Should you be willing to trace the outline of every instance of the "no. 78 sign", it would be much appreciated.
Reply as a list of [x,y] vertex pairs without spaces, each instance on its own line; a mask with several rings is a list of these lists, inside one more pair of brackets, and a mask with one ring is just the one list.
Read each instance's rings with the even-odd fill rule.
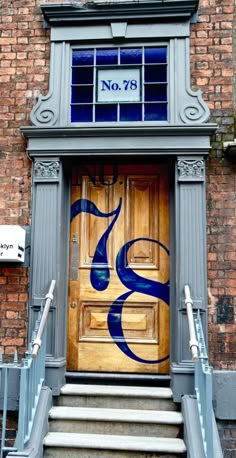
[[136,102],[141,100],[141,72],[140,68],[127,68],[122,67],[118,68],[97,69],[97,102]]

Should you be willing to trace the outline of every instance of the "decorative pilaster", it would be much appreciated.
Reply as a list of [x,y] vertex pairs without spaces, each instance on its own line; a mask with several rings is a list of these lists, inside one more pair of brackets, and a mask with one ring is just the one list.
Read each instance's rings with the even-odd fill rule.
[[[31,258],[31,281],[30,304],[30,327],[33,328],[37,313],[40,306],[43,302],[52,278],[56,280],[54,300],[50,310],[50,315],[48,321],[47,358],[47,366],[52,369],[47,369],[47,375],[50,379],[49,384],[53,389],[54,393],[56,394],[61,383],[60,379],[65,370],[65,332],[66,312],[65,308],[66,296],[67,258],[65,253],[67,248],[66,242],[67,238],[66,234],[68,226],[66,222],[70,219],[65,215],[65,205],[68,209],[68,203],[66,199],[65,185],[63,175],[62,164],[59,158],[36,158],[33,163],[33,200]],[[65,278],[65,282],[61,282],[61,278]]]
[[[207,304],[205,303],[206,297],[205,291],[206,283],[206,227],[205,204],[205,162],[203,158],[189,158],[177,157],[177,193],[179,197],[177,205],[179,206],[177,226],[179,228],[178,235],[178,241],[179,253],[177,270],[179,289],[179,293],[178,297],[183,301],[183,289],[185,284],[190,284],[191,292],[195,307],[205,309]],[[179,304],[179,308],[183,309],[183,304]]]
[[[183,383],[189,383],[189,387],[184,385],[185,393],[191,390],[193,366],[189,349],[189,335],[186,308],[184,302],[184,285],[188,284],[190,287],[194,311],[200,309],[202,316],[204,329],[206,332],[206,321],[207,293],[206,252],[206,232],[205,177],[205,159],[202,157],[195,157],[191,156],[187,157],[179,156],[176,160],[176,219],[175,223],[176,231],[176,264],[175,268],[176,276],[176,303],[173,308],[174,318],[172,321],[172,346],[173,362],[172,367],[175,398],[182,395]],[[186,374],[190,375],[189,382]]]

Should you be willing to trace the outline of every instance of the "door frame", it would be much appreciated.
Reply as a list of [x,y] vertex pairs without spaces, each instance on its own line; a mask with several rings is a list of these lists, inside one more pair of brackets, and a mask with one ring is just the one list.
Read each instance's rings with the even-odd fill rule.
[[[188,347],[188,330],[184,300],[184,283],[191,284],[194,310],[201,310],[205,335],[207,326],[206,222],[205,199],[205,161],[210,148],[210,136],[215,130],[214,123],[202,126],[166,127],[120,128],[103,128],[102,148],[95,149],[95,145],[101,145],[101,130],[92,128],[59,128],[26,127],[21,129],[28,140],[28,153],[33,162],[32,219],[30,296],[29,301],[29,325],[32,330],[37,311],[52,278],[56,278],[57,284],[55,299],[51,309],[49,326],[46,382],[52,389],[54,394],[59,394],[60,388],[65,381],[66,365],[66,332],[68,256],[69,238],[68,234],[69,224],[65,226],[65,221],[69,222],[70,188],[68,177],[68,165],[73,158],[84,160],[90,158],[127,157],[131,160],[146,160],[150,157],[170,162],[172,174],[171,211],[171,248],[172,254],[170,296],[170,348],[171,382],[175,399],[180,399],[181,395],[193,392],[193,365]],[[200,272],[200,276],[196,277],[195,271]]]

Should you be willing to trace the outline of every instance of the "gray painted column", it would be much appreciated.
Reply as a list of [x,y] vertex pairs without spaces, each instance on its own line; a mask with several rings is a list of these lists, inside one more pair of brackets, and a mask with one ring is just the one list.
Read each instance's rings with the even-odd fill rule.
[[47,339],[46,384],[52,388],[54,394],[58,394],[61,385],[64,381],[64,377],[66,362],[66,347],[65,343],[66,335],[67,274],[68,268],[67,254],[69,218],[68,212],[69,208],[68,201],[68,186],[63,173],[62,163],[59,158],[48,158],[35,158],[33,165],[33,197],[31,259],[31,279],[30,302],[30,333],[32,332],[38,310],[44,299],[52,279],[56,279],[55,297],[49,313]]
[[207,284],[206,255],[206,212],[205,179],[205,161],[203,157],[191,156],[178,156],[176,160],[175,173],[175,242],[176,249],[175,258],[175,285],[176,291],[173,295],[171,329],[172,336],[171,343],[171,357],[172,385],[175,399],[179,400],[182,394],[193,393],[193,364],[191,360],[191,354],[189,350],[189,336],[186,309],[184,302],[184,285],[188,284],[190,287],[194,311],[200,310],[202,314],[203,326],[206,336]]

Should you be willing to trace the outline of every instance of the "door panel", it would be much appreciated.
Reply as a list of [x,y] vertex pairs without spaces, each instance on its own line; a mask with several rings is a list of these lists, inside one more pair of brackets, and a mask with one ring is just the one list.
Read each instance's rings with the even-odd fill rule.
[[[126,195],[127,201],[126,224],[127,233],[126,236],[126,240],[132,240],[138,238],[151,238],[153,239],[158,232],[158,216],[155,210],[158,204],[157,181],[156,177],[137,177],[127,177],[127,191]],[[129,263],[137,268],[143,265],[153,267],[157,259],[157,247],[151,243],[144,243],[140,242],[131,247],[129,255]],[[143,218],[139,218],[141,214]]]
[[84,371],[154,373],[167,373],[169,369],[169,258],[169,189],[167,168],[162,165],[121,165],[115,168],[111,166],[82,166],[74,172],[72,184],[70,272],[69,291],[68,328],[68,369]]

